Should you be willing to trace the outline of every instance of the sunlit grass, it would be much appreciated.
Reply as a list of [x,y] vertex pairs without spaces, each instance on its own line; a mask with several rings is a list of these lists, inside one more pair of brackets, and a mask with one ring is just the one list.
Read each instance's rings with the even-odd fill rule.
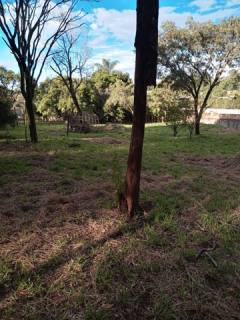
[[[38,124],[40,144],[34,145],[24,142],[24,129],[21,125],[11,130],[10,137],[7,142],[3,132],[0,136],[0,318],[4,320],[17,319],[41,320],[54,319],[58,320],[81,319],[89,320],[136,319],[180,319],[215,320],[235,319],[239,312],[240,258],[239,219],[240,197],[240,170],[238,160],[240,148],[240,132],[214,126],[202,126],[202,136],[189,139],[187,130],[182,128],[178,137],[173,139],[170,128],[158,124],[146,125],[141,186],[141,202],[146,211],[145,222],[133,221],[129,223],[117,210],[117,193],[121,188],[126,167],[131,128],[128,124],[106,131],[104,126],[98,126],[89,134],[70,134],[67,138],[65,125]],[[200,250],[213,248],[209,255],[203,254],[198,258]]]

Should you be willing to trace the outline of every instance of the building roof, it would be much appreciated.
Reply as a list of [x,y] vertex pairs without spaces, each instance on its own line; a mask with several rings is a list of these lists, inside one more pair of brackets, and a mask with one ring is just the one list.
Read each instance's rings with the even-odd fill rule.
[[236,109],[219,108],[210,108],[206,109],[205,113],[212,113],[219,114],[224,115],[222,114],[231,115],[240,115],[240,108]]

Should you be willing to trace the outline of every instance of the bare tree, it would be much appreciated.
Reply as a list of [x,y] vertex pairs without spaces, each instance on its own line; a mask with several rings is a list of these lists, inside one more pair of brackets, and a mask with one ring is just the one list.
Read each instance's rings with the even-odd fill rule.
[[4,35],[4,40],[17,61],[20,72],[20,81],[21,91],[24,98],[29,120],[29,126],[31,141],[36,143],[38,141],[35,118],[34,107],[34,96],[36,87],[42,73],[46,61],[51,54],[53,46],[62,35],[76,27],[80,20],[84,15],[83,11],[73,14],[77,0],[57,0],[54,2],[51,0],[17,0],[13,1],[4,0],[0,0],[0,28]]
[[141,212],[139,204],[140,178],[141,173],[142,155],[146,114],[147,92],[147,87],[151,85],[156,85],[158,46],[158,26],[159,4],[159,0],[137,0],[137,30],[135,43],[136,51],[135,81],[134,96],[134,111],[132,133],[128,159],[128,166],[126,175],[125,190],[125,194],[121,195],[120,199],[120,208],[123,209],[127,207],[128,214],[132,217],[136,213]]
[[53,56],[51,68],[61,79],[63,83],[66,87],[72,99],[74,105],[78,113],[81,114],[82,112],[79,101],[77,95],[77,91],[80,86],[82,82],[83,76],[83,72],[84,72],[88,56],[86,52],[82,54],[75,50],[75,46],[78,42],[78,37],[76,37],[72,34],[69,33],[60,38],[58,42],[58,47],[55,52]]

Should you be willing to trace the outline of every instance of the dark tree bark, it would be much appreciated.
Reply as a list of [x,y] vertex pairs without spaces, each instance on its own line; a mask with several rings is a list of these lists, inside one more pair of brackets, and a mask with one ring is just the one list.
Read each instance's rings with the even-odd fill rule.
[[139,202],[140,180],[141,169],[142,159],[142,153],[144,137],[146,110],[147,88],[143,80],[144,70],[143,56],[137,52],[136,57],[135,87],[134,102],[134,114],[133,119],[132,134],[129,152],[128,161],[128,166],[126,176],[126,195],[127,207],[129,215],[132,216],[137,212],[140,211]]
[[77,94],[73,86],[71,86],[70,89],[70,94],[73,102],[77,110],[78,114],[80,114],[81,116],[82,113],[79,102],[77,98]]
[[20,75],[20,80],[21,92],[23,96],[25,103],[25,108],[27,112],[29,129],[30,138],[31,142],[36,143],[38,142],[38,138],[36,125],[35,116],[35,112],[33,100],[34,100],[34,94],[36,86],[29,73],[27,67],[23,66],[19,63]]
[[196,135],[200,135],[200,123],[199,119],[196,119],[195,122],[195,133]]
[[70,115],[68,112],[67,117],[67,128],[66,135],[68,136],[69,135],[70,123]]
[[195,97],[194,98],[194,105],[195,121],[195,135],[200,135],[200,121],[201,119],[199,118],[198,103],[199,105],[198,96],[197,96]]
[[219,75],[217,75],[212,83],[209,88],[206,94],[202,103],[200,105],[199,102],[199,90],[194,97],[194,103],[195,121],[195,133],[196,135],[200,135],[200,127],[202,116],[204,112],[207,108],[207,104],[210,97],[214,89],[219,83]]
[[31,142],[36,143],[38,142],[38,138],[37,133],[36,124],[34,110],[33,97],[29,96],[31,97],[26,97],[25,102],[26,107],[28,115],[29,121],[29,130],[31,141]]
[[177,125],[173,125],[173,136],[176,137],[177,137],[178,131],[178,126]]
[[136,51],[135,81],[134,100],[134,108],[132,132],[128,160],[128,164],[125,183],[125,193],[121,198],[120,208],[126,207],[130,217],[133,217],[136,213],[141,213],[141,209],[139,203],[140,181],[142,160],[142,155],[144,136],[144,132],[146,116],[147,90],[147,86],[152,85],[156,85],[157,63],[158,27],[159,0],[137,0],[137,30],[135,43]]

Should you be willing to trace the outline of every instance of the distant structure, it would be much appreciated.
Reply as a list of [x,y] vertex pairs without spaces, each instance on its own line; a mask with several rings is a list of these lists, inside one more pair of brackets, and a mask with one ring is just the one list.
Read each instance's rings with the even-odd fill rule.
[[73,114],[68,117],[67,126],[67,134],[70,132],[87,133],[91,131],[91,127],[89,126],[99,124],[99,119],[97,115],[93,113],[90,113],[83,111],[81,115],[77,114]]
[[21,94],[17,93],[16,95],[15,93],[14,99],[15,101],[13,105],[13,110],[16,114],[19,121],[23,121],[25,116],[26,111],[25,110],[25,102],[23,96]]
[[201,122],[207,124],[219,124],[225,127],[230,128],[239,129],[240,131],[240,108],[238,109],[230,109],[212,108],[208,108],[204,113]]
[[91,112],[90,114],[90,112],[82,111],[82,116],[80,117],[80,121],[84,123],[87,123],[91,125],[99,124],[100,123],[99,118],[96,114]]

